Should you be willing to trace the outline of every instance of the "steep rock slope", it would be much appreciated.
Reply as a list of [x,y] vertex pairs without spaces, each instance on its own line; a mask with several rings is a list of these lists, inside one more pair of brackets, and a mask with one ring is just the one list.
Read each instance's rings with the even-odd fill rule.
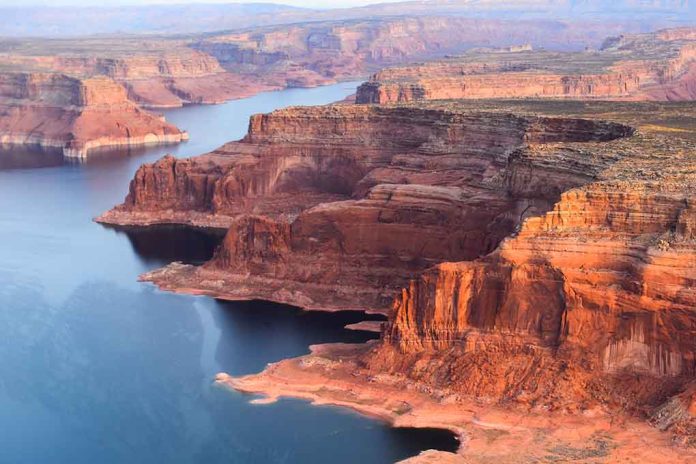
[[315,108],[295,108],[252,117],[249,133],[241,142],[230,143],[214,153],[189,160],[175,160],[169,157],[138,170],[125,203],[98,219],[103,222],[122,224],[143,224],[176,222],[229,228],[226,240],[212,261],[202,268],[173,266],[149,277],[168,288],[187,287],[231,298],[262,298],[321,309],[364,308],[383,312],[388,309],[395,292],[419,272],[445,259],[469,260],[491,252],[505,236],[510,234],[522,218],[547,210],[564,190],[590,182],[601,168],[615,162],[615,156],[598,156],[589,163],[584,152],[563,145],[572,142],[591,145],[629,135],[633,131],[625,125],[573,118],[520,117],[509,113],[390,107],[338,106]]
[[[395,304],[395,315],[384,331],[384,358],[393,361],[394,350],[403,354],[428,353],[442,363],[432,362],[429,380],[437,384],[437,370],[462,369],[452,387],[500,398],[523,398],[527,401],[575,402],[601,399],[633,408],[653,404],[692,381],[696,367],[696,288],[695,181],[696,177],[692,107],[653,106],[665,126],[645,123],[649,116],[625,112],[631,105],[612,109],[644,127],[642,134],[613,142],[613,149],[627,154],[599,173],[595,181],[563,192],[550,212],[525,219],[518,231],[504,240],[496,251],[480,259],[464,262],[447,262],[431,268],[402,291]],[[573,386],[558,378],[564,369],[576,370],[581,381]],[[499,350],[511,355],[499,363],[476,363]],[[500,371],[507,369],[514,383],[505,380]],[[606,374],[597,380],[592,374]]]
[[79,79],[60,74],[22,73],[1,73],[0,78],[0,144],[34,144],[50,147],[61,147],[67,157],[84,157],[90,149],[103,146],[133,145],[178,142],[187,138],[186,133],[167,123],[160,117],[142,110],[127,99],[126,90],[113,80],[103,77]]
[[106,76],[122,84],[128,91],[128,98],[142,105],[154,107],[176,107],[191,103],[218,103],[234,98],[249,96],[264,90],[271,90],[279,87],[244,81],[238,74],[226,72],[215,58],[205,53],[194,50],[187,46],[187,41],[172,39],[127,38],[117,39],[86,39],[56,40],[40,39],[0,44],[5,50],[0,55],[0,66],[9,70],[24,72],[61,73],[80,78],[95,76]]
[[[696,256],[695,213],[696,159],[693,105],[685,104],[546,102],[459,102],[445,106],[564,117],[612,120],[637,127],[637,134],[605,142],[565,142],[563,150],[575,151],[587,165],[569,164],[583,173],[594,165],[592,179],[564,191],[548,211],[528,217],[492,253],[473,260],[448,260],[423,272],[400,291],[379,342],[361,346],[320,346],[307,356],[271,365],[261,374],[234,379],[221,374],[217,381],[242,391],[300,397],[354,408],[403,426],[446,427],[462,435],[461,455],[472,462],[531,460],[576,460],[582,462],[692,462],[696,453]],[[534,189],[536,173],[547,182],[558,174],[543,175],[536,166],[517,174],[518,185]],[[559,159],[546,156],[561,149],[557,144],[527,148],[527,156],[541,156],[556,167]]]
[[191,103],[214,103],[248,96],[262,91],[290,87],[308,87],[363,76],[386,65],[401,63],[420,58],[442,57],[447,53],[460,53],[472,47],[487,46],[508,46],[526,42],[556,50],[580,50],[587,46],[598,47],[606,36],[635,30],[638,26],[631,23],[544,21],[539,20],[513,21],[442,16],[438,17],[402,17],[317,21],[245,30],[237,32],[173,37],[152,36],[88,37],[77,39],[0,39],[0,69],[18,72],[57,72],[79,77],[106,75],[128,87],[130,99],[146,105],[168,107]]
[[432,17],[394,18],[318,22],[215,35],[191,44],[196,50],[203,51],[215,57],[230,72],[253,72],[270,82],[293,86],[308,86],[329,80],[360,76],[384,66],[425,58],[441,57],[448,53],[459,53],[474,47],[489,46],[511,46],[521,43],[528,43],[554,50],[580,50],[586,47],[598,47],[605,36],[630,27],[598,22],[574,23],[555,21],[510,21],[465,18],[453,16]]

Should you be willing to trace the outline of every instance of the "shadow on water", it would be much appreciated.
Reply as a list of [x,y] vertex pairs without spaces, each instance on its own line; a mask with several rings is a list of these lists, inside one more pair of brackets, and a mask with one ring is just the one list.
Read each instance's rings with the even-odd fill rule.
[[165,265],[175,261],[179,261],[188,264],[202,264],[212,258],[215,251],[224,238],[226,231],[222,229],[217,230],[177,225],[160,225],[148,227],[126,227],[103,225],[103,227],[121,232],[126,235],[135,254],[149,267],[155,265]]
[[59,166],[65,163],[64,157],[61,149],[42,148],[37,146],[18,146],[0,145],[0,170],[27,169],[33,169],[47,167]]
[[[220,339],[215,357],[217,362],[224,371],[232,375],[243,375],[257,372],[263,369],[267,363],[307,354],[309,345],[336,342],[348,343],[362,343],[379,337],[377,333],[344,329],[346,325],[366,320],[384,320],[383,316],[366,314],[361,311],[343,311],[333,312],[307,311],[291,306],[264,301],[239,301],[235,302],[216,300],[216,310],[212,313],[216,326],[227,335]],[[241,364],[235,352],[241,346],[256,345],[258,348],[248,353]],[[260,344],[257,337],[259,333],[264,333],[264,340]]]

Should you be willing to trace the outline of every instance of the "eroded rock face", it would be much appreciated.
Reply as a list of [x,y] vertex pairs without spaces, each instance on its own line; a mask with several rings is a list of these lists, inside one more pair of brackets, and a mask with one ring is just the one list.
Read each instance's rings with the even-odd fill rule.
[[461,112],[443,109],[336,106],[317,108],[295,108],[252,117],[248,136],[211,154],[187,160],[164,159],[138,170],[125,203],[100,218],[104,222],[127,224],[177,222],[230,227],[227,238],[213,260],[193,274],[152,276],[159,284],[175,286],[189,279],[188,287],[195,286],[233,298],[266,298],[311,308],[387,310],[396,291],[421,271],[444,260],[470,260],[491,252],[503,238],[510,234],[522,218],[548,209],[564,190],[590,182],[600,167],[615,162],[611,155],[588,164],[584,152],[564,146],[568,143],[595,143],[631,135],[629,126],[575,118],[550,118],[497,113]]
[[254,72],[265,79],[285,80],[285,86],[306,86],[363,75],[381,67],[419,59],[441,57],[448,53],[460,53],[471,48],[485,46],[514,46],[521,43],[532,43],[536,46],[557,50],[580,50],[587,46],[599,47],[598,37],[609,34],[616,26],[603,23],[588,23],[581,25],[550,21],[507,21],[443,16],[437,17],[395,18],[311,23],[259,29],[255,31],[218,35],[193,43],[192,47],[215,57],[229,71]]
[[79,79],[60,74],[22,73],[3,73],[0,77],[0,144],[34,144],[50,147],[61,147],[67,157],[84,157],[90,149],[103,146],[131,145],[178,142],[187,138],[186,134],[157,116],[142,110],[128,100],[126,91],[120,84],[106,77]]
[[531,50],[527,47],[473,52],[448,60],[383,70],[375,75],[358,89],[356,101],[360,103],[393,103],[426,100],[469,98],[540,98],[666,100],[691,100],[695,98],[696,44],[693,38],[693,29],[683,28],[651,34],[623,36],[607,40],[601,50],[566,53]]
[[[82,79],[92,76],[107,76],[127,89],[129,99],[141,105],[152,107],[176,107],[192,103],[220,103],[230,99],[244,97],[266,90],[275,90],[277,86],[241,78],[240,74],[227,72],[213,56],[190,48],[186,43],[178,40],[142,39],[124,39],[123,43],[106,41],[93,44],[88,40],[75,40],[71,42],[44,40],[37,43],[27,42],[13,48],[12,53],[0,54],[0,62],[4,67],[26,73],[59,73]],[[24,52],[22,46],[26,46],[29,50]],[[36,54],[37,48],[42,54]]]
[[617,31],[630,31],[635,25],[592,22],[581,25],[558,21],[504,21],[444,16],[440,17],[359,19],[302,23],[253,29],[242,32],[210,34],[185,38],[137,37],[65,39],[29,39],[0,41],[0,65],[9,71],[35,73],[60,73],[79,78],[107,76],[123,85],[132,101],[151,107],[175,107],[191,103],[219,103],[230,99],[246,97],[263,91],[294,87],[309,87],[361,77],[386,65],[462,52],[475,46],[506,46],[527,42],[553,49],[581,49],[587,46],[599,46],[602,38]]
[[[671,103],[566,102],[562,101],[464,102],[401,106],[342,106],[288,109],[252,118],[248,136],[211,154],[189,160],[164,159],[139,171],[126,202],[100,219],[115,223],[185,222],[229,227],[227,236],[212,260],[200,268],[176,264],[142,276],[163,288],[233,299],[262,298],[314,309],[368,309],[392,314],[380,342],[356,350],[349,359],[355,374],[375,385],[403,385],[440,399],[469,397],[546,411],[583,412],[620,411],[649,416],[656,427],[676,433],[682,443],[693,443],[693,383],[696,367],[696,216],[694,206],[696,179],[692,105]],[[296,363],[298,371],[327,376],[318,353]],[[288,392],[305,391],[289,383],[283,383]]]
[[362,360],[374,372],[403,373],[434,388],[443,388],[496,401],[514,401],[528,405],[575,410],[598,404],[653,415],[664,430],[670,428],[687,442],[693,443],[694,415],[688,412],[696,366],[696,238],[693,231],[696,166],[692,141],[672,146],[664,140],[638,136],[617,143],[634,145],[632,156],[616,162],[595,181],[565,192],[549,212],[524,220],[518,232],[503,241],[495,252],[474,261],[442,263],[428,270],[403,289],[395,304],[393,317],[383,330],[383,342]]
[[543,346],[575,345],[598,354],[597,360],[605,371],[618,372],[625,368],[661,376],[693,373],[694,367],[694,346],[689,342],[696,327],[690,313],[696,305],[693,234],[679,232],[695,211],[681,191],[667,192],[647,198],[626,185],[593,185],[565,192],[552,211],[541,217],[527,219],[518,235],[503,242],[499,250],[484,259],[470,263],[445,263],[431,270],[401,295],[397,319],[390,329],[388,338],[407,350],[412,344],[419,349],[432,348],[445,349],[463,342],[470,331],[513,333],[533,337]]

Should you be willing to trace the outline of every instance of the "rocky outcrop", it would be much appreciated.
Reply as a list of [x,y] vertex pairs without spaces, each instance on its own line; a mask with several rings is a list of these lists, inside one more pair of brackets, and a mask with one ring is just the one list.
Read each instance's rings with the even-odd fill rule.
[[440,263],[404,288],[395,303],[394,315],[383,331],[383,343],[363,355],[362,362],[370,372],[403,374],[434,389],[444,389],[497,402],[510,401],[530,407],[572,411],[589,409],[596,405],[649,417],[664,430],[671,430],[680,442],[693,444],[696,419],[690,408],[696,364],[696,237],[693,232],[696,167],[693,144],[687,132],[679,142],[640,136],[620,142],[634,147],[632,157],[617,162],[596,181],[564,192],[550,212],[526,219],[516,233],[502,241],[497,251],[477,260]]
[[436,391],[446,391],[499,403],[508,402],[537,410],[587,411],[599,406],[610,412],[622,411],[648,418],[661,429],[673,434],[675,442],[693,446],[696,418],[692,409],[695,363],[696,301],[696,241],[686,225],[693,214],[693,191],[674,188],[661,191],[657,185],[593,184],[566,192],[550,213],[526,220],[517,236],[505,240],[495,253],[471,262],[443,263],[429,270],[403,290],[396,302],[394,318],[383,330],[383,344],[360,355],[359,363],[372,373],[403,375]]
[[[444,16],[397,17],[310,22],[201,36],[151,37],[108,37],[72,39],[29,39],[0,41],[0,66],[6,74],[2,81],[5,111],[0,116],[0,135],[5,143],[39,143],[46,146],[64,147],[67,156],[84,156],[88,150],[100,146],[176,142],[186,137],[177,129],[160,121],[139,107],[176,107],[188,104],[220,103],[231,99],[251,96],[259,92],[294,87],[310,87],[363,76],[384,66],[458,53],[478,46],[501,46],[511,52],[520,50],[519,43],[561,50],[575,50],[600,45],[602,36],[618,31],[631,30],[634,26],[597,22],[577,24],[560,21],[512,21]],[[572,94],[580,94],[590,85],[601,96],[628,85],[633,73],[626,73],[627,79],[606,78],[606,82],[587,82],[582,79],[564,84]],[[71,100],[72,90],[58,90],[60,79],[69,85],[112,87],[103,90],[105,101],[100,103],[76,104]],[[665,77],[665,82],[649,91],[657,98],[680,98],[693,92],[689,73],[685,79]],[[21,96],[27,88],[23,79],[11,75],[41,81],[41,103],[29,95]],[[409,99],[420,98],[424,91],[414,88]],[[47,98],[49,86],[57,93]],[[669,76],[680,74],[676,67]],[[127,96],[122,95],[121,86],[127,90]],[[44,97],[52,101],[51,105],[45,104]],[[686,40],[682,33],[677,40]]]
[[[276,90],[279,86],[246,80],[237,73],[226,72],[215,58],[205,53],[191,49],[185,42],[174,40],[160,40],[124,39],[122,43],[101,42],[93,44],[87,39],[70,41],[55,41],[45,40],[38,43],[26,42],[27,52],[23,52],[22,46],[13,46],[11,52],[0,55],[0,62],[3,66],[20,72],[59,73],[82,78],[89,76],[106,76],[123,85],[128,91],[128,99],[144,106],[157,107],[177,107],[191,103],[219,103],[230,99],[245,97],[266,90]],[[34,54],[37,47],[43,54]]]
[[[460,454],[477,462],[509,456],[531,460],[557,460],[651,462],[692,462],[695,442],[696,308],[696,166],[692,104],[579,103],[547,102],[481,102],[428,105],[432,108],[474,108],[480,114],[491,110],[554,115],[553,121],[565,121],[564,133],[596,134],[588,140],[574,135],[556,141],[546,119],[530,126],[544,128],[536,133],[527,126],[525,146],[512,151],[498,176],[509,198],[542,198],[556,188],[548,183],[568,175],[553,205],[519,217],[516,228],[490,253],[477,258],[449,259],[422,272],[398,292],[389,321],[383,325],[381,341],[363,346],[314,346],[312,354],[270,365],[263,373],[239,378],[219,374],[217,382],[242,391],[266,394],[270,399],[291,396],[353,408],[403,426],[446,427],[462,436]],[[266,237],[293,237],[288,229],[272,230],[264,225],[261,233],[238,234],[217,253],[220,264],[236,266],[277,260],[293,248],[291,240]],[[631,123],[640,130],[629,137],[598,137],[600,126],[589,125],[579,132],[577,116],[607,115]],[[183,289],[186,281],[201,289],[201,275],[189,269],[180,281],[168,279],[182,269],[178,266],[147,277],[167,288]],[[266,243],[279,254],[265,255],[260,243]],[[247,267],[250,277],[267,272]],[[311,229],[323,230],[316,222]],[[374,272],[368,264],[363,272]]]
[[[28,143],[62,147],[67,156],[82,157],[92,148],[104,146],[178,142],[187,136],[140,107],[176,107],[188,104],[220,103],[231,99],[251,96],[259,92],[294,87],[310,87],[363,76],[383,66],[457,53],[482,45],[513,47],[520,42],[560,49],[580,49],[588,45],[599,45],[600,38],[616,30],[617,25],[600,22],[580,26],[560,21],[509,21],[442,16],[412,18],[396,17],[301,23],[234,32],[184,37],[108,37],[72,39],[29,39],[0,41],[0,57],[2,97],[0,119],[0,140],[5,143]],[[682,95],[691,92],[691,86],[680,82],[651,90],[656,94]],[[75,96],[84,91],[90,93],[90,101],[84,102]],[[622,31],[632,27],[617,26]]]
[[59,74],[17,73],[0,73],[0,144],[34,144],[47,147],[59,147],[67,157],[84,157],[90,149],[106,146],[119,146],[178,142],[187,138],[186,133],[167,123],[160,117],[141,110],[127,99],[126,90],[113,80],[103,77],[79,79]]
[[476,46],[511,46],[527,42],[553,49],[581,49],[587,46],[599,46],[603,37],[614,32],[631,30],[631,26],[598,22],[579,25],[558,21],[508,21],[441,16],[443,17],[356,19],[333,21],[319,21],[253,29],[240,32],[210,34],[186,37],[137,37],[65,39],[32,39],[0,41],[0,65],[7,71],[41,73],[60,73],[76,77],[108,76],[128,89],[129,99],[143,105],[155,107],[173,107],[191,103],[217,103],[231,99],[246,97],[262,91],[293,87],[310,87],[363,76],[384,66],[418,59],[440,57],[447,53],[459,53]]
[[678,190],[647,196],[633,185],[594,184],[564,193],[552,211],[541,217],[528,219],[514,238],[507,239],[496,252],[483,259],[468,263],[444,263],[430,270],[403,292],[397,304],[397,316],[385,337],[405,350],[446,349],[465,343],[468,335],[477,336],[476,332],[514,334],[535,340],[538,345],[564,350],[581,349],[585,354],[594,353],[597,367],[608,372],[632,371],[661,376],[692,374],[695,368],[694,346],[689,342],[696,328],[691,310],[696,307],[694,237],[686,226],[694,212],[689,193]]
[[614,161],[610,155],[592,165],[585,161],[583,152],[564,147],[565,143],[593,143],[627,136],[633,131],[627,126],[573,118],[522,117],[507,113],[463,112],[441,109],[340,106],[317,108],[296,108],[252,117],[248,136],[211,154],[187,160],[164,159],[138,170],[125,203],[98,219],[103,222],[123,224],[148,224],[167,221],[230,228],[226,240],[212,261],[199,269],[173,267],[147,277],[170,289],[183,286],[235,299],[263,298],[311,308],[388,310],[394,293],[422,270],[446,259],[470,260],[489,253],[515,228],[521,218],[547,210],[563,191],[591,181],[599,168]]
[[61,73],[76,77],[107,76],[126,86],[131,100],[147,106],[171,107],[191,103],[214,103],[255,94],[261,91],[292,87],[309,87],[363,76],[384,66],[460,52],[479,46],[514,46],[522,42],[551,49],[578,50],[588,46],[598,47],[604,37],[617,31],[631,31],[632,26],[593,22],[583,24],[558,21],[507,21],[484,19],[471,19],[453,16],[434,17],[359,19],[309,22],[184,38],[138,37],[71,39],[52,40],[34,39],[0,41],[0,66],[7,71],[26,72]]
[[692,37],[692,29],[684,28],[649,34],[619,37],[607,40],[600,51],[554,53],[543,50],[535,51],[526,48],[470,52],[460,57],[419,65],[387,69],[376,74],[359,88],[356,99],[357,103],[395,103],[412,101],[469,98],[557,98],[581,99],[690,100],[695,99],[696,45]]

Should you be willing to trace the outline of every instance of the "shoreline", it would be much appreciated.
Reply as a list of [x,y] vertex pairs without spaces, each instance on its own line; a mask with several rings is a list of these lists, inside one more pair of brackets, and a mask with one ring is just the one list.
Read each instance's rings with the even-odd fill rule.
[[119,210],[117,206],[94,218],[93,221],[107,226],[116,227],[137,227],[142,228],[155,227],[161,225],[174,225],[207,229],[219,229],[227,231],[236,218],[232,216],[216,215],[203,212],[189,211],[176,211],[172,210],[153,212],[143,212]]
[[265,397],[252,400],[252,404],[269,404],[283,397],[308,399],[312,405],[326,405],[351,409],[363,415],[384,421],[395,427],[433,428],[449,430],[459,437],[460,446],[457,453],[422,453],[422,460],[416,456],[407,462],[427,462],[428,456],[456,458],[464,462],[492,462],[501,463],[548,461],[655,463],[686,463],[696,459],[696,450],[679,447],[673,444],[669,435],[634,417],[596,407],[577,413],[570,413],[499,404],[481,399],[464,397],[444,391],[435,391],[406,378],[371,373],[361,368],[358,359],[379,342],[372,341],[361,345],[333,344],[310,346],[311,354],[270,364],[261,373],[238,377],[219,372],[214,384],[233,390]]
[[[389,316],[389,312],[385,310],[343,305],[328,306],[320,302],[314,302],[304,294],[297,294],[285,289],[271,294],[263,294],[242,288],[237,294],[211,288],[204,288],[168,282],[166,278],[173,273],[185,280],[191,282],[187,275],[202,269],[202,266],[191,265],[178,262],[173,262],[161,268],[142,274],[138,278],[138,282],[146,282],[151,284],[161,291],[184,295],[203,296],[226,301],[265,301],[295,307],[303,311],[313,311],[331,313],[345,311],[363,312],[367,315],[374,315]],[[235,287],[230,283],[242,284],[249,281],[249,277],[240,276],[234,281],[207,280],[203,282],[222,287]],[[255,288],[265,288],[260,284],[251,286]],[[352,330],[367,330],[362,328]],[[385,321],[375,321],[380,323]]]
[[106,149],[113,149],[121,147],[137,147],[171,145],[187,141],[189,137],[185,130],[177,134],[167,134],[163,135],[151,134],[135,137],[111,139],[103,137],[80,143],[75,146],[75,142],[56,139],[49,139],[27,135],[0,134],[0,146],[10,148],[15,146],[34,147],[41,149],[55,149],[62,150],[63,158],[82,160],[87,159],[93,150]]
[[[330,304],[325,301],[317,301],[310,295],[322,295],[328,292],[337,293],[335,288],[326,285],[303,283],[292,289],[287,280],[256,278],[245,274],[233,275],[222,274],[204,267],[174,262],[165,266],[140,275],[137,281],[153,283],[159,290],[180,294],[204,296],[230,301],[245,301],[262,300],[296,307],[305,311],[335,312],[344,311],[354,311],[389,316],[390,311],[386,308],[360,307],[346,302]],[[234,292],[225,289],[235,288]],[[344,289],[346,293],[350,289]],[[261,292],[257,289],[266,290]]]
[[[92,151],[100,149],[114,149],[122,147],[139,147],[171,145],[189,141],[189,135],[187,131],[181,129],[179,133],[165,134],[150,133],[141,136],[111,139],[107,137],[102,137],[80,142],[58,138],[47,138],[30,134],[16,134],[8,133],[0,134],[0,147],[6,147],[20,146],[29,147],[33,146],[44,149],[57,149],[62,150],[63,156],[67,159],[83,160],[88,158]],[[313,89],[334,85],[354,82],[358,85],[366,79],[365,75],[340,79],[315,85],[299,87],[295,86],[273,86],[243,93],[231,97],[218,100],[194,101],[186,101],[179,105],[164,105],[150,104],[133,100],[131,102],[144,111],[173,110],[195,106],[213,106],[220,105],[230,102],[251,98],[264,93],[275,93],[288,90],[299,89]],[[146,226],[161,223],[166,223],[167,220],[152,222],[130,222],[126,220],[122,222],[109,222],[105,221],[96,221],[118,225],[141,225]],[[346,101],[343,99],[329,104],[338,104]],[[200,227],[208,227],[203,222]],[[215,225],[211,227],[219,227]]]

